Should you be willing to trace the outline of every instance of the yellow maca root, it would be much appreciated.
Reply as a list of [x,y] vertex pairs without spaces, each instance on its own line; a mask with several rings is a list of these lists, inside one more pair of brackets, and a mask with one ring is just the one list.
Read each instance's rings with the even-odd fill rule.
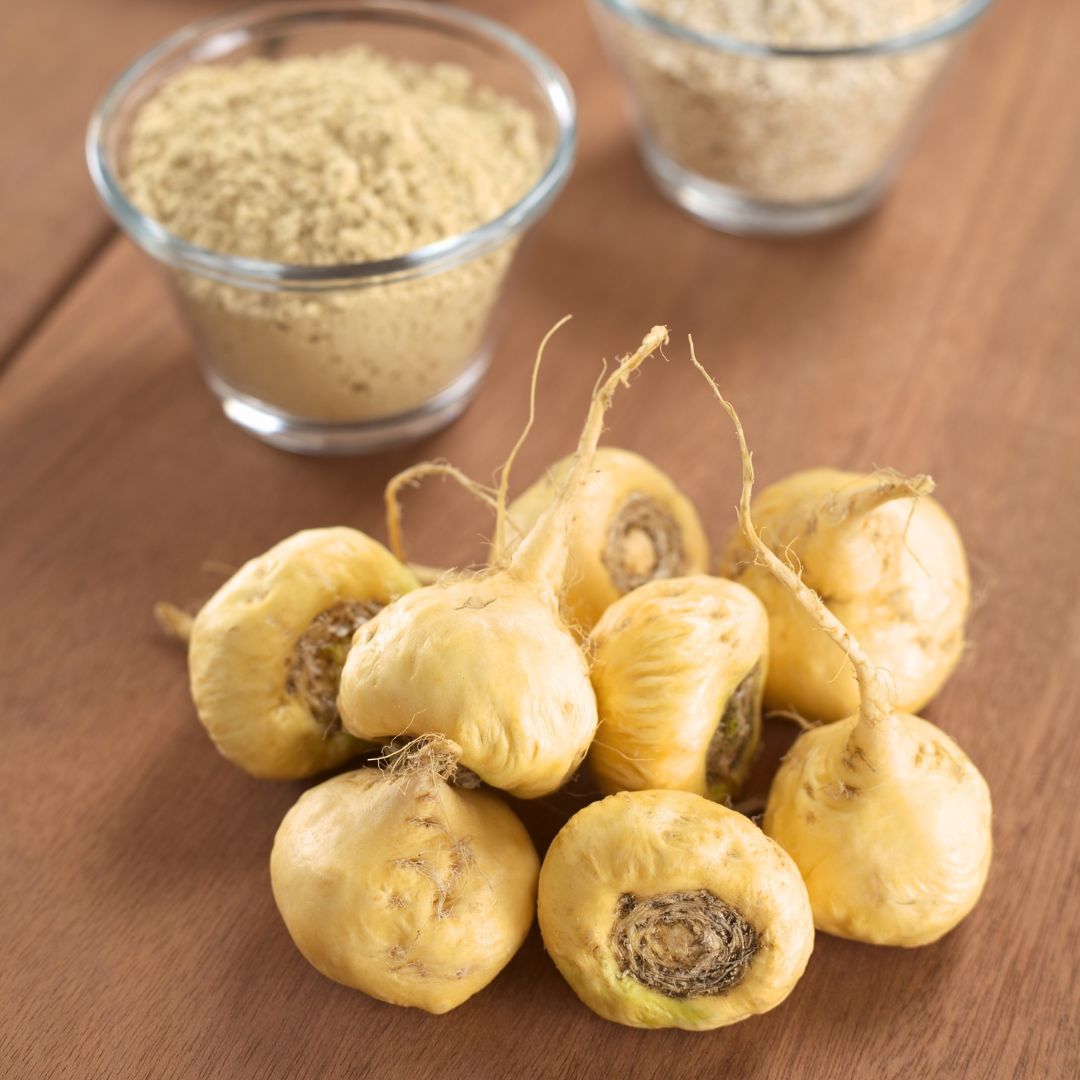
[[461,745],[461,763],[489,783],[523,797],[539,796],[558,788],[581,763],[597,724],[596,704],[583,654],[558,614],[558,598],[564,579],[571,525],[591,468],[606,412],[619,386],[668,339],[666,329],[657,326],[595,391],[571,472],[561,493],[504,563],[476,573],[449,577],[418,590],[380,613],[358,632],[343,671],[338,703],[346,729],[359,738],[378,739],[425,731],[441,733]]
[[[708,569],[709,549],[701,521],[692,503],[658,467],[639,455],[619,448],[601,448],[597,452],[571,536],[563,608],[567,623],[587,633],[611,604],[632,590],[654,580],[704,573]],[[522,534],[527,533],[558,494],[573,464],[571,457],[557,463],[508,507],[507,520]]]
[[933,942],[952,929],[973,909],[983,890],[992,857],[991,800],[986,781],[957,744],[931,723],[893,708],[887,684],[855,638],[820,599],[759,537],[750,512],[754,470],[738,416],[694,357],[692,358],[735,424],[744,468],[738,519],[750,545],[765,568],[795,597],[815,623],[852,661],[859,689],[858,713],[841,721],[803,733],[788,752],[770,788],[763,827],[793,858],[805,878],[817,929],[876,945],[917,946]]
[[487,985],[512,958],[527,934],[534,916],[539,860],[528,833],[509,807],[491,792],[453,788],[447,781],[456,764],[460,748],[438,736],[418,738],[397,755],[389,769],[365,768],[333,778],[307,791],[286,815],[276,835],[270,865],[274,898],[291,937],[308,961],[327,977],[393,1004],[444,1014]]
[[593,683],[601,722],[589,754],[589,765],[603,792],[663,788],[685,790],[718,800],[737,794],[754,760],[760,740],[762,691],[768,668],[768,620],[761,602],[748,589],[725,579],[700,575],[649,582],[613,603],[593,629],[589,639]]
[[[799,563],[804,581],[820,595],[830,610],[858,639],[874,664],[889,671],[898,708],[915,712],[938,692],[961,658],[970,599],[970,583],[964,548],[953,522],[931,494],[935,486],[929,476],[906,477],[887,469],[866,475],[821,468],[794,474],[766,488],[754,501],[754,517],[771,550]],[[851,663],[790,593],[755,557],[743,531],[737,529],[720,560],[720,572],[755,591],[770,614],[772,664],[764,698],[767,709],[791,709],[818,720],[834,721],[852,714],[858,707],[858,687]]]
[[805,886],[789,856],[743,815],[685,791],[636,791],[610,796],[574,814],[554,840],[541,866],[538,912],[545,948],[582,1002],[606,1019],[635,1027],[711,1030],[775,1008],[787,997],[804,971],[813,947],[814,929]]
[[188,660],[191,692],[199,717],[221,754],[256,777],[279,779],[303,778],[336,766],[361,752],[367,745],[342,730],[336,704],[340,673],[353,632],[382,608],[419,585],[414,575],[377,542],[357,530],[341,527],[302,531],[247,563],[220,587],[192,621],[170,605],[158,605],[155,612],[175,636],[188,639]]

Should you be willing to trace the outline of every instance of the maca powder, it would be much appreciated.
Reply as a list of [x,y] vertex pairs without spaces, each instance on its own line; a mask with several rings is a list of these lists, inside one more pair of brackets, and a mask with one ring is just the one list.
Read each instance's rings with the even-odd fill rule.
[[[180,238],[219,253],[283,263],[323,266],[391,258],[472,229],[497,217],[524,196],[540,176],[545,156],[532,112],[476,82],[462,66],[398,61],[363,46],[335,53],[193,66],[172,77],[143,105],[134,122],[126,157],[125,182],[134,205]],[[288,414],[325,421],[356,421],[400,414],[427,402],[475,362],[490,313],[513,253],[512,243],[446,272],[385,285],[318,292],[257,291],[178,271],[173,280],[213,379]]]

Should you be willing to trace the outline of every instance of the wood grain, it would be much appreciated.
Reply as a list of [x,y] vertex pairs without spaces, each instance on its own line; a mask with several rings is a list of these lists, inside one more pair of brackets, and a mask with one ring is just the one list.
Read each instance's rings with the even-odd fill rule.
[[5,148],[0,173],[0,364],[29,335],[53,303],[96,255],[112,229],[94,194],[83,160],[82,139],[93,105],[119,71],[163,35],[186,22],[222,8],[216,0],[155,0],[151,3],[128,0],[38,0],[32,3],[0,2],[0,102],[0,144]]
[[[1075,87],[1080,8],[1046,2],[1003,5],[973,38],[893,199],[872,221],[829,237],[788,243],[723,238],[688,221],[653,194],[636,160],[614,83],[577,3],[505,5],[504,12],[569,70],[582,104],[582,154],[572,185],[526,247],[506,308],[496,364],[475,405],[456,427],[406,452],[349,462],[297,459],[260,446],[229,426],[199,381],[183,331],[142,255],[114,239],[0,379],[0,687],[4,688],[0,865],[0,1074],[16,1077],[990,1077],[1080,1075],[1076,960],[1080,928],[1077,799],[1080,642],[1080,424],[1080,326],[1076,318],[1080,260],[1080,122],[1066,103]],[[379,489],[392,471],[422,456],[445,455],[478,477],[491,474],[523,421],[529,362],[542,332],[567,310],[578,316],[556,339],[540,386],[540,423],[520,460],[519,485],[571,447],[600,356],[630,348],[653,321],[672,325],[670,361],[649,368],[612,413],[609,441],[643,451],[676,475],[701,508],[716,542],[732,527],[738,470],[730,429],[685,360],[685,332],[742,413],[763,483],[811,463],[930,471],[970,546],[980,600],[964,665],[927,714],[960,740],[988,778],[996,799],[996,860],[983,902],[967,922],[937,946],[911,951],[874,949],[820,936],[808,971],[788,1003],[769,1015],[712,1035],[633,1031],[600,1021],[579,1004],[532,937],[492,987],[442,1019],[385,1006],[322,979],[294,950],[273,907],[266,865],[274,828],[303,785],[256,783],[219,758],[197,724],[186,693],[183,656],[156,633],[148,612],[159,597],[196,604],[221,581],[206,560],[237,564],[299,527],[346,522],[382,536]],[[410,500],[407,522],[416,558],[459,562],[478,557],[490,523],[454,490],[436,483]],[[589,795],[585,786],[519,808],[541,846]]]

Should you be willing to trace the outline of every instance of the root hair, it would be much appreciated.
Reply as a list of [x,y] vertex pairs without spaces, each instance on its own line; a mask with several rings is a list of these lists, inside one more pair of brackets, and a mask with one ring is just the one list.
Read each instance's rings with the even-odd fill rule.
[[483,485],[469,477],[454,465],[443,460],[431,460],[417,463],[399,472],[388,482],[384,491],[385,512],[389,547],[396,558],[403,563],[408,563],[403,534],[403,515],[399,493],[404,486],[416,487],[427,476],[438,475],[454,480],[470,494],[496,512],[498,505],[494,490]]
[[495,504],[496,522],[491,561],[496,562],[505,558],[509,541],[506,534],[507,527],[512,525],[507,515],[507,503],[511,471],[519,453],[534,425],[536,413],[536,393],[540,371],[546,347],[551,339],[573,316],[566,315],[550,328],[541,341],[535,357],[530,384],[528,419],[506,460],[499,470]]
[[886,742],[896,723],[888,686],[859,643],[814,591],[802,581],[801,576],[775,554],[756,532],[751,513],[751,499],[754,481],[754,468],[742,425],[735,409],[722,395],[717,384],[697,359],[692,338],[689,342],[691,360],[731,419],[737,436],[742,464],[742,484],[738,509],[739,522],[757,557],[775,578],[788,589],[810,616],[847,655],[855,669],[860,695],[859,720],[850,738],[853,746],[857,738],[861,739],[875,761],[887,761]]
[[461,748],[458,744],[438,733],[424,733],[402,744],[391,743],[383,747],[382,753],[373,759],[391,780],[403,780],[421,776],[430,777],[432,781],[450,781],[458,770]]
[[404,857],[394,860],[394,865],[412,870],[424,877],[431,883],[433,891],[433,905],[432,916],[436,920],[448,917],[467,886],[470,874],[476,862],[471,843],[466,837],[455,841],[449,847],[449,870],[442,874],[437,866],[441,852],[437,852],[433,863],[419,856]]

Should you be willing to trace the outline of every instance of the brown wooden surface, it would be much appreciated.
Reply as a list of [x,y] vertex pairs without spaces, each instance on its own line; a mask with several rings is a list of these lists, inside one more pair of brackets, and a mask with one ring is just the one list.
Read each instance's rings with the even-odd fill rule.
[[[3,327],[41,325],[0,376],[0,668],[4,744],[0,759],[0,1074],[6,1077],[1077,1076],[1080,927],[1077,808],[1080,597],[1080,294],[1080,125],[1076,110],[1080,8],[1064,2],[1004,3],[971,41],[891,202],[872,221],[830,237],[789,243],[723,238],[688,221],[653,194],[636,161],[614,83],[578,3],[517,3],[500,8],[566,67],[580,96],[583,142],[574,181],[526,249],[506,307],[496,365],[471,411],[456,427],[410,451],[355,461],[302,460],[260,446],[229,426],[195,374],[185,336],[147,262],[122,239],[105,240],[81,175],[36,192],[18,145],[4,145],[3,213],[26,216],[5,224],[4,281],[29,282],[6,298]],[[570,447],[600,356],[630,348],[653,321],[672,325],[671,362],[648,370],[612,413],[610,441],[644,451],[676,475],[701,508],[716,541],[730,528],[738,473],[730,430],[688,367],[680,340],[687,331],[742,413],[763,483],[812,463],[932,471],[970,547],[980,601],[963,667],[926,714],[957,737],[986,774],[995,796],[996,859],[984,899],[969,921],[938,945],[915,951],[873,949],[820,936],[808,972],[786,1004],[769,1015],[714,1034],[643,1033],[601,1022],[576,1001],[533,936],[493,986],[442,1019],[379,1004],[319,977],[291,946],[270,897],[266,858],[277,823],[304,785],[256,783],[220,759],[199,727],[187,697],[182,653],[158,636],[148,614],[156,598],[196,603],[220,582],[203,561],[241,562],[298,527],[345,522],[382,535],[379,490],[393,470],[421,456],[443,455],[483,477],[501,460],[524,416],[528,364],[541,333],[567,310],[578,316],[556,341],[540,385],[540,424],[521,459],[520,484]],[[86,18],[71,78],[46,81],[52,104],[33,103],[48,137],[35,160],[73,170],[98,55],[120,63],[136,4],[65,5],[112,12],[107,26]],[[435,484],[411,500],[407,519],[417,558],[450,562],[479,557],[488,522],[451,489]],[[13,61],[28,70],[57,43],[48,5],[7,5],[25,22]],[[542,845],[584,796],[580,790],[520,808]],[[71,287],[43,313],[40,305],[81,265]],[[189,4],[167,2],[161,31]]]
[[28,3],[0,0],[0,146],[4,146],[0,182],[0,364],[22,345],[68,285],[85,270],[112,232],[86,178],[82,139],[92,105],[122,68],[159,38],[187,21],[212,13],[223,6],[214,0],[38,0]]

